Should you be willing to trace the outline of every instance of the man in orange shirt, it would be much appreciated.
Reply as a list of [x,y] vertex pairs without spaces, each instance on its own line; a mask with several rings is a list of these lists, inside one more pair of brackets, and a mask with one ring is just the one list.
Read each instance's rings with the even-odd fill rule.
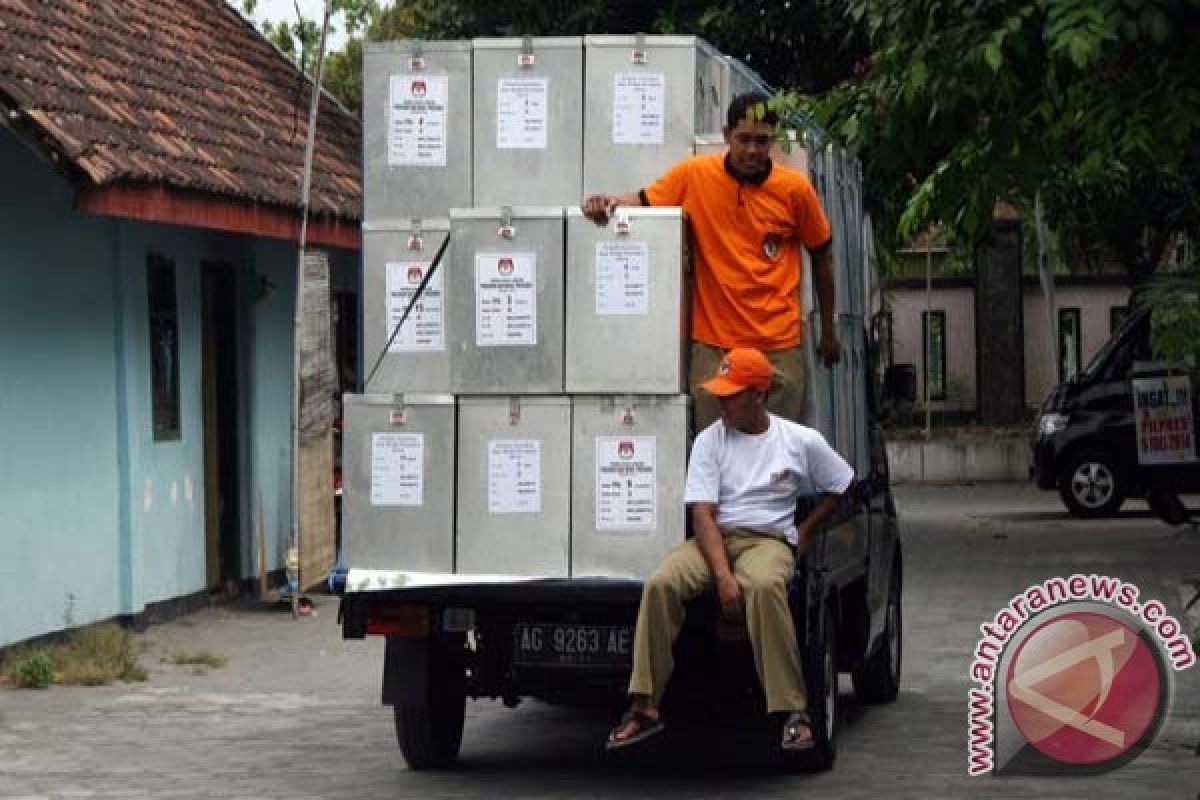
[[753,347],[766,353],[778,375],[768,394],[768,410],[780,416],[803,422],[807,376],[799,292],[801,274],[798,241],[810,252],[821,326],[817,352],[827,366],[839,361],[841,349],[834,326],[835,286],[833,277],[830,227],[815,190],[805,175],[772,162],[769,156],[778,116],[766,108],[767,96],[749,92],[732,100],[723,132],[728,153],[699,156],[681,162],[648,187],[631,194],[590,196],[583,205],[583,213],[602,226],[617,206],[682,206],[691,224],[695,250],[692,337],[690,375],[697,433],[719,418],[719,407],[714,397],[697,391],[698,385],[715,371],[725,352],[738,347]]

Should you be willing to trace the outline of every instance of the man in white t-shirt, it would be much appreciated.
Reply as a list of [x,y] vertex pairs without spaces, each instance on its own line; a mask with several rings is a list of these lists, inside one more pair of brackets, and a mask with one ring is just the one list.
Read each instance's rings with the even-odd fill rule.
[[[805,551],[817,528],[834,510],[853,482],[854,472],[817,431],[766,412],[765,404],[773,373],[769,359],[757,349],[739,348],[726,353],[716,375],[701,387],[718,397],[722,417],[696,436],[689,463],[685,499],[691,510],[695,536],[673,550],[645,583],[635,633],[632,674],[629,687],[630,707],[608,737],[609,750],[639,742],[663,730],[658,706],[673,667],[672,647],[684,621],[684,602],[715,585],[723,613],[730,618],[745,619],[769,713],[785,716],[781,744],[787,750],[804,750],[814,746],[800,659],[787,593],[797,554]],[[796,524],[797,499],[802,492],[820,495],[812,510]]]

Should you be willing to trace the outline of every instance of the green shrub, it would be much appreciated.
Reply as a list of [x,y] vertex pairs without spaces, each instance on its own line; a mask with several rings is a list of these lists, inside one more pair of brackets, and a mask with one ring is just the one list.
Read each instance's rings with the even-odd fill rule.
[[19,688],[45,689],[54,681],[56,666],[52,657],[46,652],[42,650],[36,650],[15,658],[11,663],[9,673],[10,681]]

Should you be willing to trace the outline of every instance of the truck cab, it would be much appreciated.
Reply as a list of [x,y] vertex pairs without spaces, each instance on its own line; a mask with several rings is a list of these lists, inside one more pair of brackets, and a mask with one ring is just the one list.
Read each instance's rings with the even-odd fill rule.
[[[1031,436],[1032,461],[1031,476],[1039,488],[1058,491],[1070,514],[1084,519],[1114,516],[1128,497],[1141,496],[1155,487],[1180,492],[1200,490],[1200,462],[1196,461],[1195,442],[1196,397],[1187,372],[1155,360],[1150,308],[1135,309],[1085,368],[1072,379],[1055,387],[1045,400]],[[1152,408],[1160,387],[1170,384],[1172,391],[1166,402],[1176,408]]]

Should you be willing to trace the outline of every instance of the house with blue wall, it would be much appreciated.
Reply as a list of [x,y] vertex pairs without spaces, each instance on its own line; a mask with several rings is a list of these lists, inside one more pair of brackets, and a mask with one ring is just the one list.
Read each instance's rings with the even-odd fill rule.
[[[126,0],[120,3],[0,2],[0,647],[94,620],[152,614],[159,608],[281,569],[290,523],[292,337],[301,178],[311,84],[225,0]],[[307,246],[327,252],[331,270],[356,276],[361,206],[359,121],[326,96],[320,109]]]

